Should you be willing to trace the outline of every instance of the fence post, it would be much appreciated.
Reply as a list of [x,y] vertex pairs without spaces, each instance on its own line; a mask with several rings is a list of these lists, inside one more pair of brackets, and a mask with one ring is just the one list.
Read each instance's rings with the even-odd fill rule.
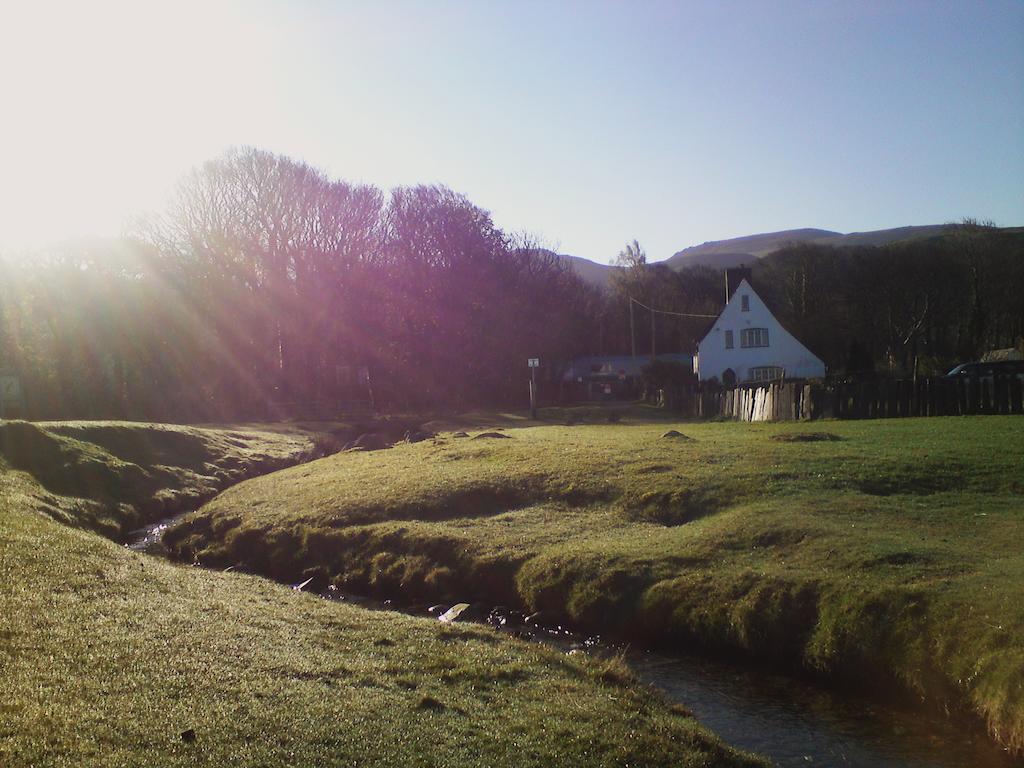
[[1012,376],[1009,380],[1009,413],[1014,414],[1019,414],[1024,413],[1024,383],[1018,376]]
[[993,379],[994,412],[1000,414],[1006,414],[1009,412],[1008,403],[1008,381],[1006,377],[998,375]]

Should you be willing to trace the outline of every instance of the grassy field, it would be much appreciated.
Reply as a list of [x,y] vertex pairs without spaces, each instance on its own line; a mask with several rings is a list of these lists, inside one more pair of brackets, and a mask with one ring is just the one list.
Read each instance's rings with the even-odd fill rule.
[[661,437],[666,425],[624,424],[507,428],[503,438],[459,438],[452,435],[384,451],[341,454],[236,486],[171,533],[179,556],[221,566],[237,564],[286,582],[314,576],[318,583],[405,600],[478,600],[544,610],[586,628],[666,646],[695,643],[870,683],[884,696],[896,686],[939,705],[968,707],[985,720],[995,738],[1019,750],[1024,745],[1024,429],[1016,416],[770,425],[718,423],[676,425],[685,437]]
[[577,656],[505,638],[483,628],[455,626],[330,602],[254,576],[180,566],[131,551],[95,533],[121,534],[174,493],[195,500],[239,476],[218,479],[216,471],[250,473],[299,458],[309,447],[309,437],[293,431],[221,430],[86,423],[36,426],[0,424],[0,766],[249,766],[256,765],[491,766],[606,765],[755,766],[764,762],[729,749],[679,708],[633,682],[622,662]]

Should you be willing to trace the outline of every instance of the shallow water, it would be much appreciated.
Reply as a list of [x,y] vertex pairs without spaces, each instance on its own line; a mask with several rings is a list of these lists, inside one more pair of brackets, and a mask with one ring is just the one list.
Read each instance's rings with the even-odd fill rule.
[[[687,706],[698,720],[729,744],[770,757],[780,768],[831,766],[846,768],[1007,768],[1024,766],[1024,759],[1014,758],[991,742],[975,723],[967,729],[935,713],[915,712],[757,668],[717,661],[700,656],[631,652],[625,658],[643,681],[659,688],[672,700]],[[585,640],[559,628],[535,628],[530,636],[565,650],[576,649],[598,653],[613,650],[598,641]],[[182,514],[135,531],[128,546],[133,550],[166,556],[162,535]],[[358,604],[371,609],[398,609],[386,602],[331,591],[322,593],[322,597]],[[423,610],[408,610],[422,616]]]
[[660,688],[672,699],[690,708],[698,720],[732,745],[768,756],[781,768],[816,766],[840,766],[856,768],[1007,768],[1024,764],[993,744],[976,725],[966,729],[937,713],[911,712],[851,694],[834,691],[783,675],[694,656],[669,656],[636,653],[626,657],[642,680]]
[[163,536],[167,529],[190,512],[190,510],[182,513],[159,521],[130,532],[128,536],[128,541],[125,546],[135,551],[164,556],[169,554],[163,542]]

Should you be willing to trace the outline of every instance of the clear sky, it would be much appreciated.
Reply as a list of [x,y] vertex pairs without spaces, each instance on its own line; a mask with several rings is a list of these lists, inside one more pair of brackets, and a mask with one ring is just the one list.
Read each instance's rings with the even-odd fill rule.
[[800,226],[849,231],[950,221],[969,216],[1024,226],[1024,1],[695,2],[436,2],[101,2],[0,2],[0,247],[18,247],[81,234],[115,234],[129,214],[156,206],[181,172],[233,145],[249,144],[301,158],[338,177],[382,186],[442,182],[466,194],[508,231],[529,231],[563,251],[605,263],[635,237],[657,261],[690,244]]

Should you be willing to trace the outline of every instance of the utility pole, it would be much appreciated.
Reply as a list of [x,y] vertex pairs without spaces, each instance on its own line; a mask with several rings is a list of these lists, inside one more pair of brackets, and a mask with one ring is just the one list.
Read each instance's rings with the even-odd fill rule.
[[631,344],[632,357],[636,357],[636,346],[634,312],[634,303],[642,308],[651,312],[651,358],[656,360],[656,314],[660,313],[667,316],[691,318],[702,318],[713,319],[719,316],[715,315],[678,312],[651,307],[629,296]]
[[652,307],[651,312],[651,328],[652,342],[651,353],[652,361],[656,359],[655,331],[655,322],[656,312]]
[[630,321],[631,343],[631,353],[633,358],[636,358],[636,345],[635,334],[634,311],[634,301],[632,297],[629,297],[629,311]]

